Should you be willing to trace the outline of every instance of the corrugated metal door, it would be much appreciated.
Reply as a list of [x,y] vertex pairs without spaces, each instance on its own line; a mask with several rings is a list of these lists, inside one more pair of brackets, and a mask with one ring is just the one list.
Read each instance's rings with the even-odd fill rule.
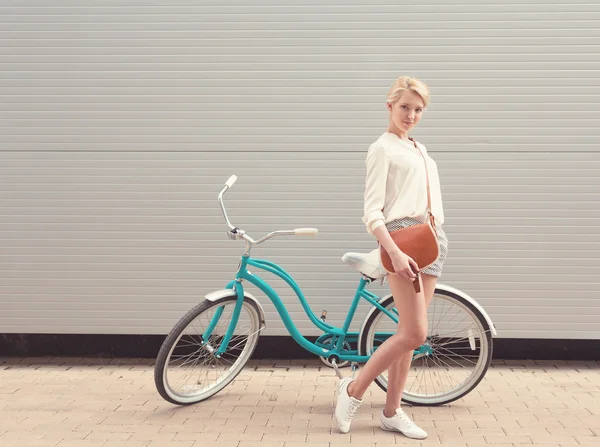
[[[406,73],[423,79],[432,87],[432,103],[414,136],[426,145],[440,167],[451,252],[442,281],[468,291],[488,309],[502,337],[599,338],[597,298],[600,238],[599,61],[600,7],[597,2],[507,1],[468,1],[454,6],[440,0],[406,6],[387,0],[369,6],[353,0],[319,2],[307,5],[278,0],[221,2],[109,0],[0,2],[0,332],[105,333],[164,334],[184,312],[211,290],[222,288],[233,276],[243,245],[227,239],[215,195],[231,173],[240,178],[226,200],[232,220],[255,236],[277,229],[312,226],[322,230],[318,239],[274,239],[254,253],[282,264],[298,279],[316,313],[327,308],[330,321],[341,323],[359,276],[339,261],[345,251],[372,250],[374,242],[361,223],[365,151],[386,127],[385,94],[393,78]],[[315,334],[295,297],[278,282],[274,282],[304,334]],[[262,296],[269,320],[267,334],[286,334],[271,304]]]

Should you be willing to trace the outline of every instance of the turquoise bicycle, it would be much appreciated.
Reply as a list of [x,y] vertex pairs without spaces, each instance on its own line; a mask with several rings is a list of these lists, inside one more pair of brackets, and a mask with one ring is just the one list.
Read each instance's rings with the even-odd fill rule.
[[[366,290],[366,286],[375,281],[384,281],[386,273],[380,266],[377,249],[367,253],[345,253],[342,258],[345,263],[357,269],[361,276],[342,328],[327,324],[325,314],[318,318],[308,304],[299,286],[283,268],[269,261],[251,257],[251,248],[273,237],[286,235],[313,236],[318,234],[318,229],[308,228],[272,232],[257,240],[229,222],[222,197],[238,178],[232,175],[217,196],[228,228],[227,235],[234,240],[244,240],[246,244],[235,278],[223,289],[207,294],[204,300],[186,313],[167,335],[158,353],[154,372],[155,384],[160,395],[170,403],[183,405],[197,403],[215,395],[233,381],[251,358],[265,324],[263,308],[257,299],[244,288],[244,280],[256,286],[272,301],[290,335],[301,346],[318,357],[341,377],[340,367],[351,364],[353,371],[359,364],[367,361],[380,344],[397,331],[398,314],[391,294],[380,297]],[[494,325],[487,313],[473,298],[454,288],[439,283],[428,310],[428,334],[426,342],[414,351],[411,369],[402,400],[413,405],[441,405],[457,400],[472,391],[484,377],[492,358]],[[280,297],[267,282],[248,270],[250,266],[274,274],[284,280],[295,292],[312,323],[324,333],[313,342],[299,332]],[[359,332],[350,332],[349,328],[361,298],[373,305],[363,321]],[[381,390],[387,391],[387,379],[384,373],[375,380]]]

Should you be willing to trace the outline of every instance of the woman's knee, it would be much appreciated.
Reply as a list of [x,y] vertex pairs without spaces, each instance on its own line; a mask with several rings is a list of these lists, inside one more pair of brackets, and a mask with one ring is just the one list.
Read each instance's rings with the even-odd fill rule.
[[415,349],[419,347],[426,342],[427,334],[427,326],[417,326],[411,330],[406,332],[405,337],[407,339],[407,343],[410,345],[411,349]]

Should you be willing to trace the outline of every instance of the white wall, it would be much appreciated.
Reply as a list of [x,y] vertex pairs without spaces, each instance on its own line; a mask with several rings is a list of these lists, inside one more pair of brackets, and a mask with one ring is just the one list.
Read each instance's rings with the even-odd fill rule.
[[[232,278],[244,245],[228,240],[215,196],[231,173],[240,178],[226,199],[231,219],[253,234],[313,225],[322,231],[317,239],[274,239],[254,253],[281,263],[298,279],[316,313],[327,308],[329,321],[341,324],[359,276],[339,261],[344,251],[371,250],[375,243],[361,225],[365,151],[386,126],[385,96],[391,81],[403,73],[424,79],[432,89],[432,104],[413,135],[426,145],[440,167],[451,252],[441,281],[465,290],[481,302],[493,318],[501,337],[600,338],[600,308],[597,304],[600,237],[599,63],[600,5],[590,1],[570,5],[559,2],[472,1],[450,6],[440,0],[407,6],[386,0],[370,7],[351,0],[323,2],[301,7],[290,1],[233,2],[165,1],[48,1],[0,2],[0,333],[166,333],[176,320],[208,291],[222,287]],[[315,334],[295,297],[275,281],[304,335]],[[269,335],[286,334],[271,304],[261,296],[267,311]]]

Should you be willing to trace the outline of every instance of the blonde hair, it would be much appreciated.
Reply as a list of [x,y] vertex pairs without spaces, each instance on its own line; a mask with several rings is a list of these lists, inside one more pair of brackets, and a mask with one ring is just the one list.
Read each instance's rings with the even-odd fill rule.
[[388,92],[387,98],[387,102],[394,104],[402,95],[406,91],[411,91],[417,94],[422,98],[425,107],[427,107],[430,97],[429,87],[423,82],[418,79],[407,76],[401,76],[394,81]]

